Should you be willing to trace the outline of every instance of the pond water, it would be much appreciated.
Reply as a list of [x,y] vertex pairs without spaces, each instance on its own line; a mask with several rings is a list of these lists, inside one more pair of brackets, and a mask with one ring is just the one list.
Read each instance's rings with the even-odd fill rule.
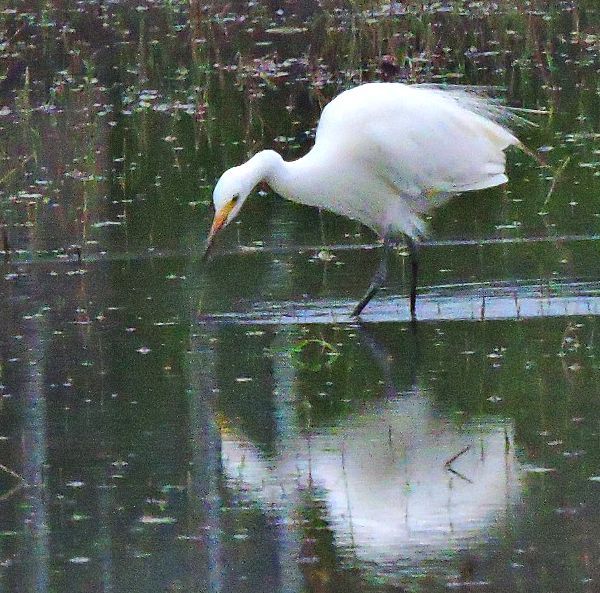
[[[0,591],[321,593],[472,591],[596,591],[600,580],[600,351],[597,319],[600,312],[600,14],[595,0],[572,2],[241,2],[6,0],[0,12],[0,369]],[[399,250],[389,285],[369,304],[360,323],[348,315],[368,285],[381,254],[375,236],[355,222],[284,201],[265,189],[250,197],[239,219],[220,238],[210,263],[199,259],[212,216],[211,189],[222,171],[263,148],[276,148],[289,160],[309,150],[320,110],[337,92],[369,79],[483,85],[510,105],[548,112],[526,116],[536,125],[517,128],[519,136],[550,165],[545,168],[527,154],[509,153],[509,185],[458,197],[434,214],[422,256],[417,325],[409,323],[406,252]]]

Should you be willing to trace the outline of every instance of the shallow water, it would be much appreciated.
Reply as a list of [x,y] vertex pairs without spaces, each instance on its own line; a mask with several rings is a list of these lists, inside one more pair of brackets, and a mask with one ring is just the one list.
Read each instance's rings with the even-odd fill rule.
[[[475,3],[358,3],[320,8],[314,3],[214,4],[208,12],[188,3],[32,3],[14,0],[3,11],[0,59],[0,227],[4,257],[0,277],[0,591],[350,592],[433,591],[595,591],[600,578],[600,444],[598,315],[600,308],[600,129],[597,88],[599,16],[594,2],[552,6]],[[321,106],[345,86],[385,78],[492,85],[513,105],[550,111],[518,132],[551,166],[547,170],[524,154],[510,153],[510,185],[459,197],[434,214],[422,253],[417,325],[408,321],[406,252],[399,250],[389,286],[366,308],[361,324],[348,316],[379,261],[376,239],[357,223],[285,202],[267,192],[249,199],[240,220],[223,234],[207,266],[198,258],[211,218],[211,188],[221,171],[257,149],[273,147],[292,159],[308,149]],[[384,55],[394,54],[399,65],[386,70]]]

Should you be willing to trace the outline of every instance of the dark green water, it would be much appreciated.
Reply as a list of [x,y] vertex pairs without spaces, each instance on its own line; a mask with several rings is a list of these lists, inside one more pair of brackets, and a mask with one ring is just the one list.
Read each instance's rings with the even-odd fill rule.
[[[448,591],[596,592],[600,580],[600,380],[598,316],[600,309],[600,15],[594,2],[477,3],[277,2],[203,4],[171,1],[130,3],[8,0],[0,8],[0,216],[4,257],[0,268],[0,591],[35,592],[386,593]],[[510,153],[508,186],[461,196],[434,214],[423,256],[417,327],[408,324],[405,257],[400,253],[389,286],[368,306],[361,325],[347,315],[367,286],[379,259],[375,237],[357,223],[283,201],[267,191],[250,198],[238,222],[225,231],[208,266],[198,258],[212,217],[211,190],[221,171],[265,147],[292,159],[308,151],[321,107],[339,91],[362,81],[384,79],[490,85],[511,105],[549,111],[517,133],[551,165],[547,170],[524,154]],[[386,55],[394,55],[397,66],[385,69]]]

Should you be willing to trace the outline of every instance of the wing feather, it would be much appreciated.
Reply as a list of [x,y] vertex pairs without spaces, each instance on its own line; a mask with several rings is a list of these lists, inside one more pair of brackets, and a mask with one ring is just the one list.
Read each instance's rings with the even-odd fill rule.
[[[507,182],[504,150],[511,145],[521,145],[510,129],[494,120],[511,119],[510,113],[497,104],[463,90],[447,91],[420,85],[407,85],[396,83],[371,83],[354,88],[339,95],[323,111],[316,135],[316,146],[329,145],[329,150],[336,150],[339,159],[349,159],[365,171],[376,175],[406,199],[412,197],[416,211],[426,211],[431,206],[439,204],[443,196],[458,192],[487,188]],[[422,197],[438,195],[437,199],[427,200]]]

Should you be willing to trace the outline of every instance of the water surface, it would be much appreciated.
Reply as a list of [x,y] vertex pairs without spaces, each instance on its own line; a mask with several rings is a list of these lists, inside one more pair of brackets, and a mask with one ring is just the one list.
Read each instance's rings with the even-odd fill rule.
[[[194,2],[88,3],[10,1],[2,10],[0,56],[0,226],[3,258],[0,281],[0,591],[332,592],[466,591],[593,591],[598,587],[600,489],[598,317],[600,306],[600,112],[598,108],[599,22],[595,1],[572,4],[404,3],[214,3],[206,9]],[[294,159],[309,150],[321,107],[339,91],[365,80],[392,80],[484,85],[511,105],[547,111],[517,133],[551,165],[547,169],[525,154],[510,152],[508,186],[462,196],[433,214],[423,255],[417,326],[407,319],[407,255],[400,249],[389,286],[370,304],[361,323],[347,315],[367,286],[380,254],[376,238],[358,223],[289,203],[261,190],[249,200],[238,222],[224,233],[208,266],[198,259],[211,218],[211,189],[222,170],[267,147]]]

